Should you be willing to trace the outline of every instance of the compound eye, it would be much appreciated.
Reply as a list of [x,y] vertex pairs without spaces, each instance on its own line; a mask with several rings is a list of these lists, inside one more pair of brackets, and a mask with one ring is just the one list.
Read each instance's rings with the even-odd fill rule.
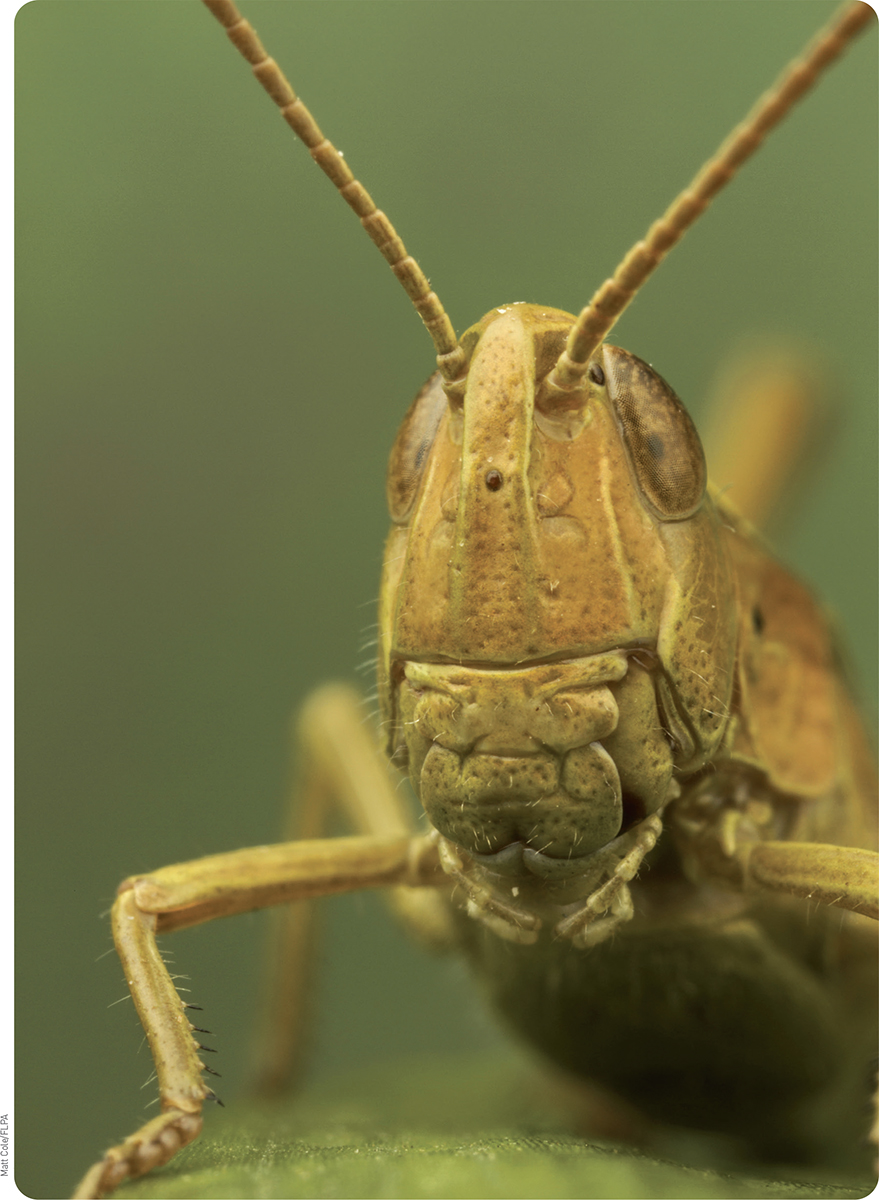
[[396,438],[389,460],[386,485],[387,502],[392,520],[396,523],[404,523],[410,514],[439,424],[448,403],[442,387],[440,373],[436,372],[421,388],[405,417]]
[[703,449],[693,422],[678,397],[657,372],[637,357],[615,346],[604,346],[603,355],[608,390],[638,486],[650,506],[661,519],[678,520],[690,516],[700,505],[706,488],[707,474]]

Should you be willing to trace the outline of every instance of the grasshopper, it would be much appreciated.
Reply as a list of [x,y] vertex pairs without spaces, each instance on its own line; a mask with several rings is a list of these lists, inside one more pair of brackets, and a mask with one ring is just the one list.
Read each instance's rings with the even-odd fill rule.
[[[709,963],[717,939],[735,959],[736,923],[768,906],[791,945],[802,930],[805,899],[868,913],[873,882],[869,814],[873,782],[856,720],[835,675],[822,619],[804,591],[768,559],[748,524],[717,494],[704,501],[704,473],[695,432],[674,394],[646,364],[600,342],[618,301],[600,300],[561,359],[572,319],[554,310],[501,306],[455,344],[434,301],[414,273],[407,277],[436,334],[445,373],[420,393],[392,452],[389,495],[395,526],[385,564],[381,666],[385,746],[391,759],[412,769],[434,832],[415,838],[392,793],[375,777],[352,702],[339,692],[321,692],[303,718],[307,822],[320,827],[319,800],[328,787],[366,834],[352,841],[302,843],[183,865],[123,884],[115,924],[139,1010],[158,1004],[159,1017],[146,1017],[152,1040],[179,1060],[163,1079],[165,1113],[89,1172],[83,1195],[156,1164],[197,1129],[196,1101],[206,1093],[188,1029],[179,1037],[180,1002],[152,949],[151,933],[291,898],[357,887],[394,885],[406,919],[440,940],[454,935],[498,983],[501,1007],[533,1037],[536,1021],[515,1004],[519,989],[503,975],[499,954],[546,979],[570,978],[556,993],[563,1008],[585,992],[581,964],[611,963],[616,949],[657,934],[674,940],[688,922],[683,911],[663,914],[662,878],[709,896],[719,889],[715,928],[703,945],[688,926],[686,949]],[[826,700],[817,717],[799,711],[795,728],[819,761],[790,761],[758,683],[773,671],[761,650],[792,627],[781,599],[803,618],[821,653],[792,655],[803,672],[817,665]],[[599,496],[627,521],[631,539],[605,537],[587,571],[566,543],[589,518],[599,528],[601,508],[570,515],[588,485],[560,455],[590,440],[608,475]],[[623,1063],[616,1044],[610,1066],[577,1049],[579,1069],[637,1103],[660,1109],[668,1096]],[[528,424],[519,408],[506,414],[503,439],[479,398],[499,374],[514,393],[536,371]],[[677,1120],[737,1121],[754,1138],[766,1114],[731,1113],[727,1092],[710,1118],[692,1091]],[[553,747],[553,733],[529,725],[534,698],[538,721],[573,730],[572,740],[552,753],[569,755],[569,776],[554,777],[543,746]],[[533,507],[559,540],[554,553],[515,541],[534,519]],[[452,788],[447,755],[465,757],[479,740],[483,762],[471,762],[463,792]],[[653,531],[695,529],[696,549],[658,548]],[[631,582],[638,564],[665,585],[651,600]],[[640,546],[611,579],[605,573],[615,545]],[[828,710],[844,747],[820,759]],[[671,612],[688,627],[688,650],[661,620]],[[671,443],[682,446],[670,477],[656,464]],[[575,1065],[553,1042],[559,1027],[544,1026],[543,1049]],[[565,606],[572,595],[581,597],[580,624],[573,634]],[[645,428],[636,404],[647,393],[658,423]],[[814,917],[808,942],[839,936]],[[829,817],[820,801],[838,786],[842,797]],[[812,695],[817,677],[806,673],[792,689]],[[584,607],[598,576],[609,595]],[[789,1071],[785,1085],[798,1092],[809,1084]],[[230,7],[217,5],[225,22],[241,33]],[[663,576],[663,558],[679,561],[680,573]],[[847,923],[856,956],[860,924]],[[668,598],[669,577],[675,579],[677,609]],[[638,626],[632,595],[646,606]],[[705,1063],[682,1065],[684,1079]]]

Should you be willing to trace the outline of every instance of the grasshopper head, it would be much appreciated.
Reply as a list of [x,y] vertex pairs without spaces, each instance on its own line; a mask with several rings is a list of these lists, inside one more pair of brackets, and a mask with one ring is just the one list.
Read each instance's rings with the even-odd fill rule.
[[437,375],[423,387],[403,423],[389,461],[388,498],[394,524],[386,548],[381,605],[380,692],[390,752],[407,765],[432,825],[467,852],[538,874],[548,860],[582,860],[662,807],[677,791],[672,770],[693,770],[711,757],[724,731],[730,695],[735,631],[728,573],[715,514],[706,497],[705,459],[692,422],[675,394],[647,364],[615,346],[599,346],[578,389],[543,401],[540,384],[555,363],[575,318],[566,313],[530,305],[513,305],[492,310],[461,339],[468,362],[465,385],[448,398]]

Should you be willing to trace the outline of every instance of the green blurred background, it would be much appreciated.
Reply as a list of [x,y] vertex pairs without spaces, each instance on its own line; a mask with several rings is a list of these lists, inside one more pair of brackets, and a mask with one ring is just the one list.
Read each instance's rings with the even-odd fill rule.
[[[151,1068],[130,1001],[107,1008],[126,992],[102,914],[124,874],[276,837],[285,783],[288,713],[313,685],[329,677],[351,677],[369,640],[384,531],[383,466],[397,423],[432,364],[432,347],[393,277],[207,13],[196,3],[35,2],[16,18],[18,154],[18,838],[17,1183],[28,1196],[63,1196],[100,1150],[141,1121]],[[246,5],[266,44],[428,272],[459,332],[497,303],[524,299],[576,310],[834,6],[828,2],[649,3],[294,0]],[[664,265],[618,328],[618,341],[657,366],[697,415],[719,358],[750,334],[795,335],[826,356],[847,420],[781,552],[827,598],[845,628],[871,713],[876,689],[876,40],[874,27],[795,114]],[[391,928],[374,896],[332,901],[315,1050],[316,1072],[433,1048],[468,1051],[499,1037],[473,1001],[462,967],[414,951]],[[218,1041],[226,1103],[242,1092],[259,975],[260,914],[175,936],[175,958]]]

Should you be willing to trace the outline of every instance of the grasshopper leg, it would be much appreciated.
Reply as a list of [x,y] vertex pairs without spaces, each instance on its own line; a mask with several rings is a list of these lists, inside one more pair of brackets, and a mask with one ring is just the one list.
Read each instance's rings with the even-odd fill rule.
[[372,887],[436,885],[443,877],[433,845],[428,839],[388,834],[377,836],[321,839],[255,847],[175,865],[124,881],[113,909],[113,934],[134,1002],[147,1035],[158,1078],[162,1113],[112,1149],[86,1174],[75,1195],[82,1200],[103,1195],[124,1180],[166,1163],[180,1147],[192,1140],[200,1131],[202,1102],[213,1094],[200,1077],[204,1068],[183,1001],[178,994],[156,944],[156,935],[226,916],[288,901]]
[[113,907],[113,934],[130,989],[147,1034],[158,1075],[162,1113],[112,1149],[90,1169],[75,1192],[75,1198],[101,1196],[128,1177],[137,1176],[168,1161],[178,1149],[198,1136],[202,1123],[200,1113],[203,1100],[213,1094],[200,1078],[203,1067],[183,1003],[164,965],[155,940],[156,916],[139,910],[133,889],[123,891]]
[[746,888],[782,893],[849,910],[879,920],[879,852],[853,847],[781,841],[763,841],[743,848],[738,856],[743,868],[743,880]]
[[832,434],[835,415],[830,407],[822,368],[796,348],[770,343],[739,354],[725,365],[715,383],[702,439],[711,476],[737,508],[752,524],[763,530],[792,508],[791,495],[811,479]]
[[[353,688],[330,683],[314,692],[293,719],[292,733],[294,769],[284,836],[293,840],[326,836],[332,816],[340,816],[354,833],[371,836],[413,836],[416,825],[401,788],[401,780],[378,750],[371,723],[365,722],[363,700]],[[259,1028],[256,1055],[256,1091],[265,1096],[277,1095],[294,1084],[302,1068],[313,968],[314,906],[306,902],[288,905],[272,914],[271,946],[267,959],[266,999]],[[446,908],[436,890],[395,887],[384,892],[389,905],[412,933],[436,948],[450,944],[452,935]]]

